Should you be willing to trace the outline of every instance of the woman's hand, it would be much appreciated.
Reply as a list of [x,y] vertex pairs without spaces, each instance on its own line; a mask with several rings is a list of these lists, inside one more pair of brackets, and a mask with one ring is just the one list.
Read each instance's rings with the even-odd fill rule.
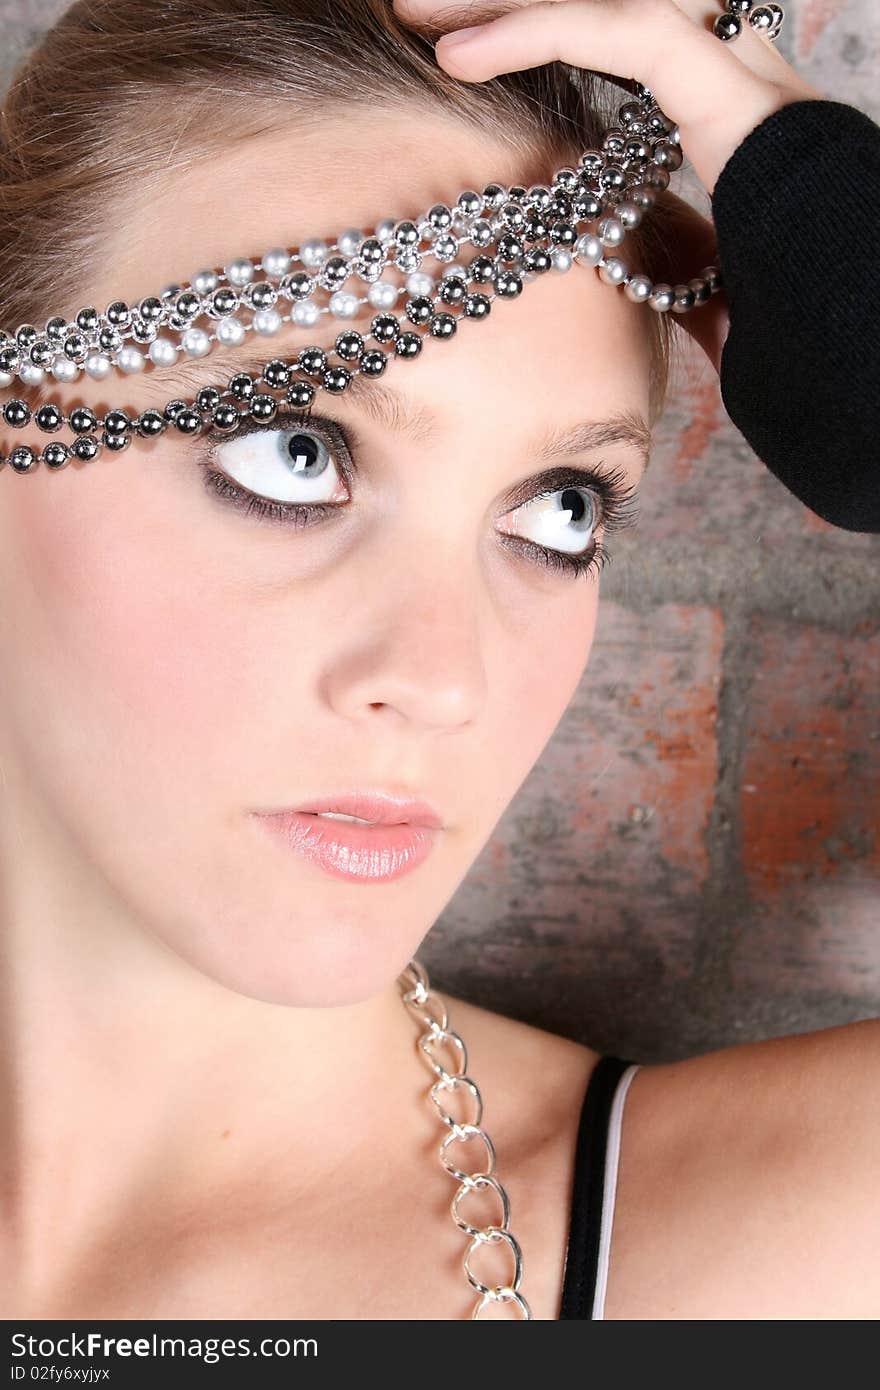
[[[731,43],[718,40],[710,27],[722,8],[713,9],[712,0],[501,0],[469,6],[437,0],[393,0],[394,11],[404,23],[434,32],[451,29],[436,41],[436,60],[452,76],[461,81],[485,81],[497,75],[558,61],[607,75],[637,81],[649,88],[662,111],[678,125],[682,148],[710,196],[724,164],[749,133],[771,113],[792,101],[825,97],[793,70],[774,44],[744,23],[741,35]],[[711,261],[717,249],[712,223],[667,190],[680,219],[676,261],[666,278],[671,283],[690,278]],[[717,372],[728,323],[726,295],[721,291],[695,313],[682,315],[680,320],[710,358]],[[473,16],[488,21],[462,40],[463,28]]]

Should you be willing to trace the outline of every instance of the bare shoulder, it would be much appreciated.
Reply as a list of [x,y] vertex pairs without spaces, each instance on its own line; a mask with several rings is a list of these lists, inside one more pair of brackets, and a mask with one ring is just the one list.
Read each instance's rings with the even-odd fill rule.
[[598,1054],[585,1045],[543,1028],[446,994],[450,1027],[461,1035],[468,1049],[468,1071],[484,1093],[487,1108],[498,1109],[506,1097],[515,1109],[528,1101],[531,1120],[541,1119],[539,1133],[551,1129],[551,1116],[569,1117],[573,1103],[579,1105],[585,1084]]
[[880,1305],[880,1198],[876,1177],[880,1138],[880,1019],[737,1046],[676,1063],[643,1067],[630,1088],[623,1124],[616,1210],[606,1303],[606,1318],[811,1318],[874,1318]]

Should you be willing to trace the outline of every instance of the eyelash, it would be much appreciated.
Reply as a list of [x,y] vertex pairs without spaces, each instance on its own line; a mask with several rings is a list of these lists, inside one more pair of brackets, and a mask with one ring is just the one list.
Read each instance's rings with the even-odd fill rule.
[[[590,469],[560,468],[552,471],[554,483],[519,499],[517,505],[554,494],[569,487],[591,490],[598,495],[604,536],[623,529],[638,519],[635,501],[636,488],[622,467],[607,467],[603,464]],[[204,461],[205,484],[223,500],[248,516],[255,515],[262,520],[299,528],[319,523],[327,515],[341,511],[340,504],[315,503],[311,504],[284,503],[260,497],[234,483],[228,475]],[[530,556],[550,570],[573,577],[599,573],[612,558],[608,549],[598,537],[580,556],[546,547],[523,537],[500,533],[501,542]],[[301,423],[303,429],[324,436],[325,443],[342,447],[342,458],[337,461],[347,486],[351,489],[354,475],[352,442],[347,431],[336,421],[318,414],[298,415],[289,412],[287,429]],[[286,412],[280,412],[275,421],[265,424],[248,420],[235,431],[235,437],[282,428],[276,421]],[[231,436],[215,429],[208,429],[201,437],[212,443],[227,442]]]

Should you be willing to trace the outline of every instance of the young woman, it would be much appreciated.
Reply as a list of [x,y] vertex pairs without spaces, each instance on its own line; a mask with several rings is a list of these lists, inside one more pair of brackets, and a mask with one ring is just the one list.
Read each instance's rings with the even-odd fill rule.
[[[308,500],[275,497],[283,426],[198,443],[173,434],[98,464],[3,479],[0,873],[7,1028],[2,1093],[0,1268],[5,1318],[469,1318],[476,1298],[461,1269],[467,1238],[450,1217],[451,1180],[436,1158],[442,1136],[397,980],[547,743],[585,669],[596,621],[601,538],[624,519],[663,397],[667,322],[588,275],[544,275],[516,305],[354,396],[322,394],[296,438],[322,464]],[[408,23],[430,20],[429,5],[169,0],[160,33],[132,0],[75,3],[30,58],[4,103],[0,297],[5,328],[125,297],[130,303],[205,266],[453,197],[464,187],[537,182],[597,138],[597,89],[537,60],[617,73],[620,53],[681,128],[681,142],[710,191],[762,123],[823,102],[757,33],[721,46],[690,4],[534,5],[502,18],[496,47],[473,65],[445,42],[432,49]],[[534,1318],[869,1317],[879,1307],[876,1080],[880,1025],[873,1021],[634,1070],[614,1071],[589,1048],[447,996],[482,1097],[524,1269],[520,1291]],[[293,854],[276,813],[331,807],[355,792],[367,820],[390,809],[435,827],[418,837],[431,851],[394,874],[381,854]],[[125,403],[137,412],[227,376],[220,354],[124,380]],[[636,243],[644,265],[687,261],[704,232],[681,209]],[[546,485],[564,473],[595,526],[549,526]],[[52,387],[64,407],[119,402],[119,380]],[[472,1258],[488,1286],[508,1286],[511,1246],[502,1241]],[[716,311],[688,322],[718,366],[727,325]],[[584,423],[613,419],[600,447],[585,447]],[[289,325],[272,350],[297,352],[303,335]],[[492,1189],[476,1222],[499,1225]],[[260,345],[228,355],[244,371]],[[483,1312],[522,1315],[511,1299]]]

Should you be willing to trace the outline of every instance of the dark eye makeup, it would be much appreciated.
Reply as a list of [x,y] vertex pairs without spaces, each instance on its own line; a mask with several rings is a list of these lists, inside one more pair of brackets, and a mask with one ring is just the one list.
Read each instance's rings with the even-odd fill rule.
[[[595,528],[602,527],[603,537],[594,536],[584,552],[572,553],[541,545],[525,537],[498,532],[501,543],[550,570],[572,577],[600,571],[611,557],[603,541],[608,534],[634,524],[637,518],[636,489],[623,467],[607,465],[604,461],[592,467],[557,466],[517,485],[504,515],[535,499],[544,498],[572,488],[589,494],[596,516]],[[203,452],[200,460],[206,489],[233,509],[266,522],[300,529],[323,522],[332,514],[342,512],[349,503],[294,503],[277,501],[249,491],[211,463],[217,454],[214,447]],[[357,473],[357,445],[352,433],[335,420],[316,413],[280,412],[270,423],[245,419],[232,436],[215,429],[207,429],[200,438],[213,446],[255,433],[294,431],[316,434],[329,449],[350,493]]]

